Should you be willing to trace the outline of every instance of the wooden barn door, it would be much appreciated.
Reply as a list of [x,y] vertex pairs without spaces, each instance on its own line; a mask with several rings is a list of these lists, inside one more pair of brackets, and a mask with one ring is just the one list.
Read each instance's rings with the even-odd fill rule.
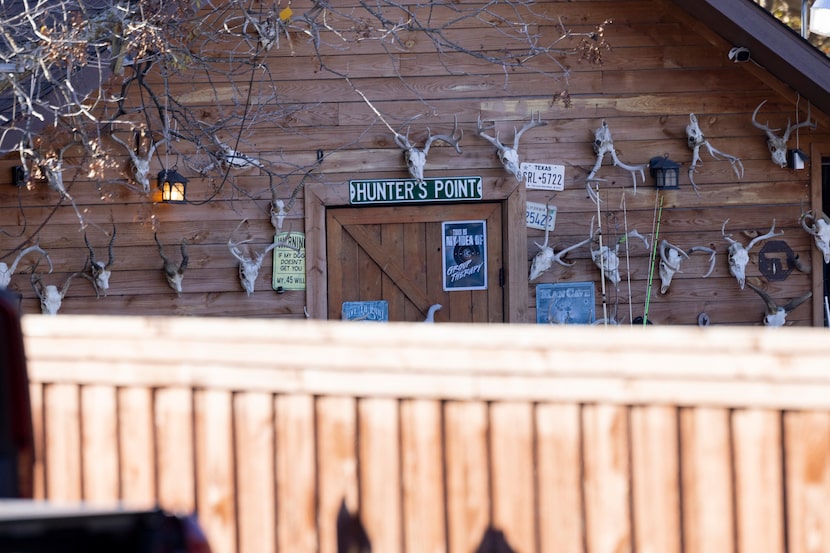
[[[431,305],[437,303],[443,306],[435,315],[435,322],[504,322],[503,288],[500,282],[500,271],[503,265],[501,204],[496,202],[478,203],[380,207],[333,207],[326,210],[328,278],[328,319],[340,319],[342,302],[347,301],[387,300],[390,321],[423,321]],[[443,273],[442,222],[480,220],[486,221],[487,249],[487,290],[443,290]]]

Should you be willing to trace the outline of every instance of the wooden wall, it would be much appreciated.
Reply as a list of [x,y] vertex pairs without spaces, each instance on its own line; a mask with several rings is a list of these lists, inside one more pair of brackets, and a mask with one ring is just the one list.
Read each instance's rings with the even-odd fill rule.
[[339,538],[357,539],[356,517],[374,551],[467,553],[475,551],[626,553],[630,551],[800,553],[828,550],[830,524],[825,509],[830,499],[830,382],[823,364],[829,353],[824,329],[798,328],[561,328],[553,341],[545,326],[458,324],[449,332],[441,325],[377,323],[369,333],[361,323],[152,317],[26,316],[23,321],[35,425],[37,495],[51,500],[158,504],[167,509],[199,515],[215,553],[352,552]]
[[[435,55],[433,44],[415,31],[408,32],[405,51],[388,51],[388,45],[366,40],[348,49],[325,48],[319,60],[300,34],[268,53],[267,66],[278,85],[279,100],[300,109],[273,125],[252,126],[241,138],[240,149],[288,172],[297,167],[315,166],[310,181],[337,184],[355,177],[406,177],[404,161],[389,132],[354,88],[364,93],[379,111],[397,124],[417,115],[409,138],[422,141],[427,129],[448,133],[455,116],[464,131],[462,156],[437,145],[430,154],[426,176],[477,174],[493,185],[506,178],[491,145],[475,134],[476,117],[495,122],[503,137],[536,112],[549,124],[525,133],[519,146],[522,160],[566,165],[565,191],[553,193],[529,189],[527,200],[555,205],[559,212],[550,243],[558,250],[586,238],[597,207],[585,196],[585,179],[596,159],[591,146],[594,130],[607,120],[621,161],[637,165],[663,153],[682,164],[680,190],[663,192],[658,238],[686,248],[700,244],[718,249],[715,271],[705,280],[706,256],[695,254],[665,296],[658,293],[659,281],[649,290],[649,251],[638,245],[620,251],[626,276],[617,291],[609,286],[603,306],[599,274],[584,247],[569,254],[573,267],[556,266],[528,286],[529,323],[534,321],[536,283],[594,281],[597,289],[597,311],[627,322],[643,313],[648,296],[650,317],[657,324],[696,324],[699,314],[707,312],[713,324],[760,324],[765,305],[752,290],[742,290],[728,273],[722,223],[736,239],[747,241],[742,231],[765,233],[774,220],[787,243],[813,271],[813,276],[795,271],[784,281],[757,280],[782,302],[813,289],[815,298],[789,315],[793,325],[821,324],[821,287],[811,239],[798,225],[801,210],[820,203],[816,164],[803,172],[777,168],[770,160],[763,133],[751,125],[752,110],[766,99],[760,118],[776,128],[806,116],[807,101],[753,63],[735,64],[726,57],[732,45],[693,20],[668,0],[595,1],[541,1],[533,8],[551,17],[558,16],[572,31],[587,32],[608,19],[605,37],[610,46],[598,66],[568,56],[559,60],[569,71],[570,106],[553,99],[565,82],[520,69],[503,70],[461,54]],[[89,224],[88,237],[102,257],[113,221],[118,229],[115,245],[116,262],[108,296],[97,300],[88,282],[74,280],[60,312],[70,314],[102,314],[300,317],[309,300],[301,290],[277,294],[270,288],[271,260],[266,258],[254,295],[246,296],[238,283],[236,261],[228,252],[227,240],[242,219],[249,221],[237,234],[261,249],[271,242],[268,179],[254,168],[233,175],[235,183],[212,198],[216,184],[190,174],[190,205],[165,206],[124,186],[123,172],[100,186],[72,173],[70,191]],[[75,210],[45,187],[30,191],[0,186],[0,259],[11,264],[17,247],[28,239],[49,251],[56,271],[43,281],[58,283],[83,267],[87,252]],[[656,236],[658,196],[648,175],[635,194],[629,174],[606,159],[599,171],[604,243],[613,243],[633,228],[650,237]],[[698,116],[702,130],[714,147],[741,158],[745,170],[742,178],[736,178],[729,163],[712,159],[704,149],[696,180],[701,194],[692,192],[686,173],[692,158],[684,135],[690,112]],[[167,288],[152,232],[156,231],[172,258],[178,259],[177,242],[186,237],[190,259],[181,298]],[[175,87],[177,98],[188,106],[204,106],[204,117],[218,117],[220,110],[205,100],[213,94],[199,75]],[[829,152],[828,115],[812,110],[818,129],[798,132],[797,145],[804,151]],[[472,18],[462,25],[464,36],[486,50],[500,44],[499,31]],[[23,294],[24,313],[39,311],[27,274],[16,274],[10,287]],[[528,237],[527,267],[544,237],[542,231],[518,229]],[[287,222],[295,232],[305,230],[300,193]],[[277,185],[278,196],[287,199],[301,180],[296,175]],[[218,88],[217,97],[229,104],[235,100],[231,85]],[[541,25],[542,42],[559,34],[554,25]],[[3,183],[15,161],[9,156],[0,163]],[[318,66],[321,59],[329,69],[347,71],[352,83]],[[246,86],[256,88],[260,73],[245,74]],[[748,275],[759,277],[754,249]],[[452,14],[435,9],[436,24]],[[296,13],[303,10],[303,2],[291,4]],[[551,60],[549,70],[563,74]],[[325,156],[315,167],[318,149]],[[508,6],[491,6],[496,14]]]

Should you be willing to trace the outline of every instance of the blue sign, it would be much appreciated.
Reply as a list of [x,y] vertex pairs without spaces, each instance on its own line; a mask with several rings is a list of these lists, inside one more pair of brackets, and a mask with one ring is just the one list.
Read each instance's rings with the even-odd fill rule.
[[341,320],[361,321],[384,322],[389,320],[388,311],[388,302],[385,300],[378,300],[374,301],[359,301],[343,302],[341,310]]
[[594,282],[575,282],[573,283],[554,283],[540,284],[536,286],[536,294],[537,324],[592,324],[595,320]]

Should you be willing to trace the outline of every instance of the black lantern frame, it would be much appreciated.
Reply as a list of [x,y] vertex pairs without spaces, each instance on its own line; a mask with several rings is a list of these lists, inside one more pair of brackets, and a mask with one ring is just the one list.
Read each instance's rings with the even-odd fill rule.
[[182,204],[186,203],[186,187],[188,179],[180,174],[174,169],[164,169],[158,173],[158,186],[162,193],[162,202],[174,204]]
[[651,175],[655,180],[655,187],[663,190],[668,189],[679,189],[679,172],[680,164],[669,159],[667,155],[652,158],[649,162],[649,171]]

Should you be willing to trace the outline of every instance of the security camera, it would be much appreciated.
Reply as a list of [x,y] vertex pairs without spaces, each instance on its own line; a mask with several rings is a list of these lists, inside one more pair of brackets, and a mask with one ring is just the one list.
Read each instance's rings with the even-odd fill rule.
[[744,47],[733,47],[728,54],[729,59],[736,63],[741,62],[746,62],[750,60],[750,50]]

